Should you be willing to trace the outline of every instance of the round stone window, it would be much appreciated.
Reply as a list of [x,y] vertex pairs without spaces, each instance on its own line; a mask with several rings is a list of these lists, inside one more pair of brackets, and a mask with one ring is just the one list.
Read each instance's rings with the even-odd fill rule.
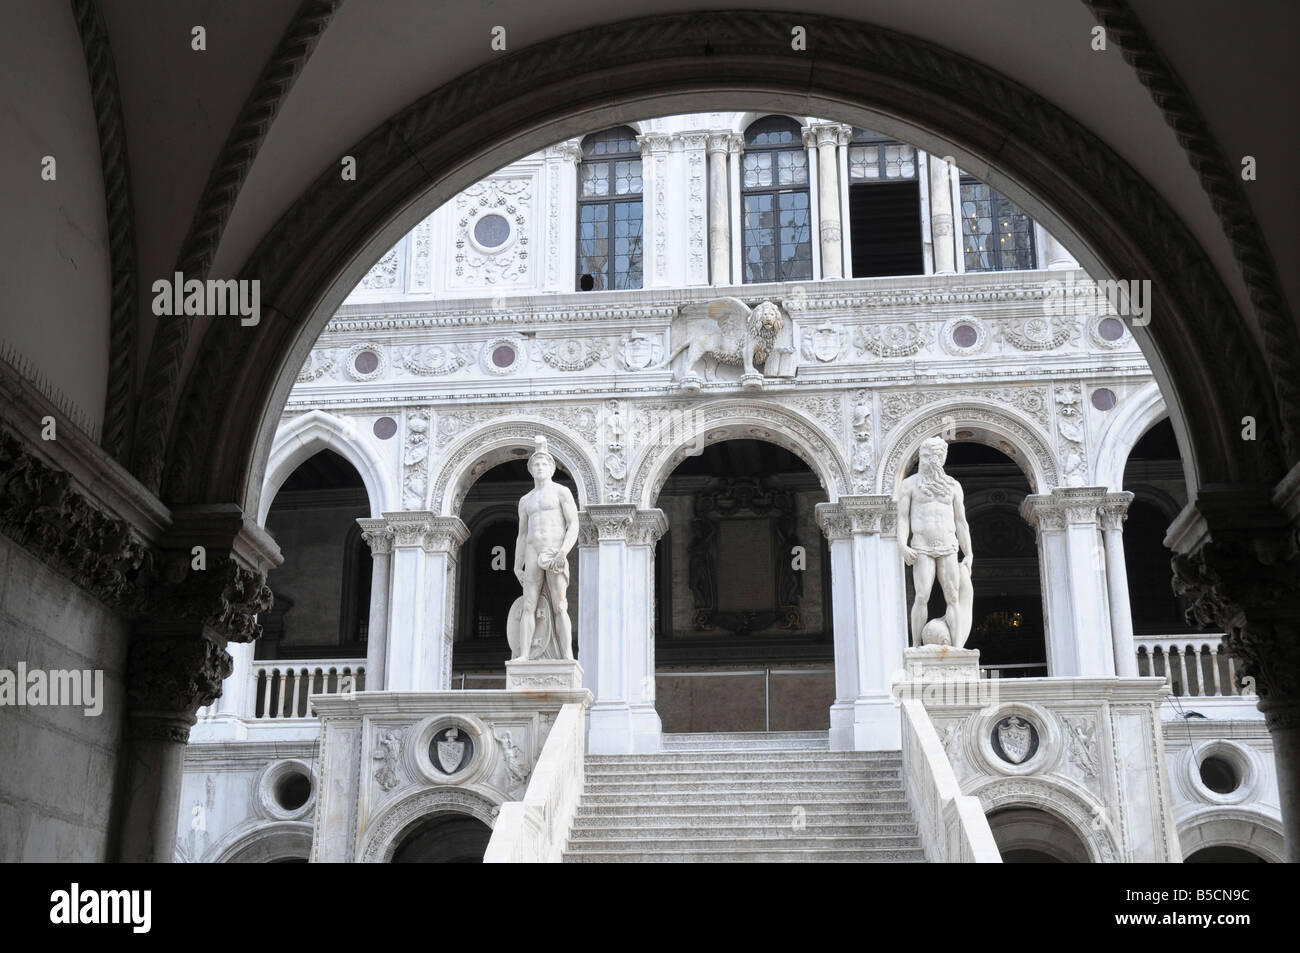
[[953,341],[958,347],[967,348],[971,347],[978,341],[978,332],[974,327],[968,324],[960,324],[955,327],[952,333]]
[[494,365],[499,368],[508,368],[516,361],[516,353],[514,349],[508,345],[500,345],[492,351],[491,359]]
[[285,811],[296,811],[306,804],[311,795],[312,789],[312,783],[309,777],[297,771],[283,773],[275,782],[274,793],[277,804]]
[[1124,336],[1125,329],[1123,323],[1119,319],[1112,317],[1106,317],[1097,325],[1097,334],[1103,339],[1107,341],[1117,341]]
[[397,422],[391,417],[380,417],[374,423],[372,429],[375,436],[382,440],[386,440],[395,435],[397,428]]
[[488,214],[479,219],[474,226],[473,232],[475,241],[483,248],[489,250],[498,248],[506,243],[509,238],[511,229],[510,224],[503,216],[496,214]]
[[1241,780],[1239,773],[1236,768],[1228,759],[1216,755],[1212,755],[1202,760],[1199,771],[1201,780],[1208,789],[1218,794],[1231,794],[1240,786]]
[[1098,411],[1108,411],[1114,408],[1117,403],[1117,398],[1114,392],[1107,388],[1098,388],[1092,392],[1091,399],[1092,404]]
[[358,374],[365,375],[371,374],[379,367],[379,357],[374,351],[364,350],[356,354],[353,363],[353,367]]

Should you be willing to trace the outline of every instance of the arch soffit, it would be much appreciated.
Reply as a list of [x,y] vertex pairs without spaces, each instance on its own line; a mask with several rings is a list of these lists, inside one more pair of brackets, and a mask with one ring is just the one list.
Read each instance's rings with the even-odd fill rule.
[[681,426],[670,441],[652,441],[633,461],[629,469],[627,499],[641,508],[652,507],[664,482],[693,449],[732,439],[758,439],[781,446],[800,457],[819,478],[831,502],[847,492],[850,485],[847,465],[835,439],[812,419],[789,407],[761,400],[732,398],[713,401],[684,409]]
[[1280,820],[1261,811],[1236,807],[1232,808],[1210,808],[1183,819],[1177,825],[1178,835],[1184,858],[1202,849],[1219,846],[1235,847],[1262,856],[1270,863],[1283,863],[1285,856],[1283,831]]
[[358,845],[357,858],[359,862],[389,862],[397,848],[415,827],[431,817],[442,814],[460,814],[472,817],[494,829],[500,805],[498,801],[474,789],[462,786],[416,790],[387,806],[371,819]]
[[[363,191],[342,189],[327,171],[266,235],[243,269],[279,292],[269,308],[300,320],[283,334],[252,339],[220,321],[210,327],[179,409],[168,461],[167,497],[180,501],[232,495],[247,500],[257,492],[249,483],[272,440],[274,409],[283,406],[299,367],[327,319],[372,264],[425,214],[490,171],[561,138],[648,113],[717,108],[718,88],[726,88],[730,108],[831,116],[900,138],[957,161],[964,169],[994,185],[1064,243],[1095,278],[1148,273],[1163,288],[1161,317],[1138,336],[1177,418],[1201,420],[1192,450],[1198,474],[1218,482],[1273,479],[1284,469],[1279,449],[1259,440],[1243,451],[1229,427],[1242,407],[1260,408],[1270,422],[1280,420],[1276,394],[1256,368],[1261,360],[1223,283],[1190,233],[1156,191],[1077,121],[994,71],[928,42],[856,21],[812,17],[828,39],[818,56],[828,63],[811,90],[806,67],[762,52],[763,41],[773,40],[777,17],[692,14],[630,21],[577,33],[513,55],[436,89],[383,124],[348,151],[375,170]],[[658,88],[646,90],[643,63],[628,63],[624,43],[631,34],[645,56],[678,57]],[[717,31],[711,42],[725,56],[699,57],[683,38],[683,24]],[[218,379],[236,367],[235,400],[222,400],[193,381]],[[736,82],[745,57],[764,64],[747,82]],[[203,447],[211,440],[230,450],[208,465]],[[1242,382],[1239,394],[1212,385],[1227,378]],[[485,143],[478,155],[467,156],[465,142]],[[1212,358],[1196,341],[1216,341]]]
[[359,473],[365,486],[372,517],[378,517],[383,511],[398,509],[392,494],[385,464],[361,436],[352,422],[321,410],[312,410],[282,425],[276,432],[257,503],[258,524],[263,526],[275,495],[295,469],[322,449],[330,449],[345,458]]
[[956,399],[926,406],[899,422],[882,454],[877,486],[879,493],[894,495],[906,468],[926,438],[940,435],[946,430],[966,427],[990,430],[1008,441],[1016,452],[1012,457],[1030,481],[1031,493],[1046,493],[1060,484],[1056,453],[1051,450],[1051,441],[1038,425],[1023,415],[1004,406],[977,399]]
[[1092,863],[1112,863],[1121,859],[1114,834],[1094,803],[1071,786],[1051,778],[1041,777],[1018,777],[1014,778],[994,778],[964,793],[977,797],[986,815],[998,810],[1017,807],[1041,810],[1066,824],[1084,845]]
[[[1100,436],[1093,472],[1093,485],[1104,486],[1111,492],[1123,491],[1123,474],[1129,457],[1136,444],[1149,429],[1170,414],[1157,384],[1153,380],[1128,398],[1107,423]],[[1184,454],[1183,462],[1184,474],[1189,490],[1194,494],[1194,476]],[[1179,437],[1180,451],[1186,443]]]
[[458,516],[464,495],[475,480],[493,466],[519,457],[511,451],[523,448],[531,455],[535,435],[547,436],[549,451],[574,479],[578,492],[577,504],[581,509],[600,499],[599,469],[590,450],[582,439],[561,425],[525,417],[511,417],[479,425],[470,429],[441,456],[442,464],[431,476],[426,508],[445,516]]

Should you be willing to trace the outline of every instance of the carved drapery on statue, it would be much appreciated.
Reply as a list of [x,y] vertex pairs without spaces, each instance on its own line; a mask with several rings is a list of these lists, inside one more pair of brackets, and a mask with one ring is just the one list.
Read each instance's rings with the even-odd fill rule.
[[[778,626],[789,631],[804,627],[800,605],[803,592],[802,573],[793,567],[792,554],[798,544],[796,498],[794,492],[766,485],[759,478],[716,478],[709,487],[695,495],[687,577],[694,601],[692,628],[697,631],[721,629],[741,636]],[[751,574],[750,586],[727,585],[723,573]],[[727,542],[737,543],[736,552],[720,550]],[[738,556],[750,555],[750,562],[736,562]],[[732,540],[727,539],[727,529],[737,529]]]

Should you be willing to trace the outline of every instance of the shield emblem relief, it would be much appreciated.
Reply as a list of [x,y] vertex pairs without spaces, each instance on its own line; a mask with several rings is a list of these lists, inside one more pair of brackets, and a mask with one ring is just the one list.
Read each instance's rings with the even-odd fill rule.
[[452,774],[458,769],[463,759],[466,746],[464,742],[458,740],[459,731],[455,728],[449,728],[446,734],[446,738],[437,742],[436,747],[439,766],[445,773]]
[[1031,726],[1023,720],[1013,716],[1000,722],[996,729],[999,744],[1005,757],[1013,764],[1022,764],[1030,754],[1034,733]]
[[835,360],[839,355],[843,346],[842,332],[835,329],[832,325],[827,324],[819,327],[814,331],[813,354],[819,361],[828,362]]

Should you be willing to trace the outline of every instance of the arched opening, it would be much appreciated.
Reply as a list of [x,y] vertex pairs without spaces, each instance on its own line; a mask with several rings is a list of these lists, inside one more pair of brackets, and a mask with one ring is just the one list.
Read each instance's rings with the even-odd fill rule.
[[1091,856],[1086,845],[1073,828],[1062,819],[1046,811],[1035,808],[1014,806],[999,809],[989,813],[987,817],[992,834],[1005,863],[1091,863]]
[[[965,647],[980,650],[980,667],[1003,678],[1047,675],[1045,634],[1039,558],[1033,532],[1020,513],[1021,504],[1032,489],[1027,474],[1005,450],[974,440],[973,432],[959,430],[948,448],[945,472],[962,484],[974,555],[972,578],[974,601],[971,632]],[[931,591],[927,618],[942,618],[945,608],[943,593],[937,583]],[[908,606],[916,595],[911,572],[906,573]],[[914,460],[908,470],[909,476],[918,470]],[[1002,440],[1005,449],[1013,449]]]
[[281,548],[285,563],[275,572],[275,605],[261,619],[264,634],[256,643],[256,660],[283,659],[362,658],[366,656],[373,561],[355,520],[370,516],[371,509],[362,478],[353,465],[332,450],[323,449],[298,466],[281,486],[267,514],[266,526]]
[[1123,472],[1123,488],[1135,494],[1122,530],[1135,636],[1196,632],[1196,627],[1188,623],[1185,616],[1187,603],[1172,592],[1170,564],[1171,554],[1164,541],[1170,525],[1187,502],[1187,493],[1180,453],[1171,422],[1165,418],[1150,428],[1133,447]]
[[1184,858],[1184,863],[1211,863],[1215,864],[1232,863],[1268,863],[1267,859],[1243,848],[1227,845],[1218,845],[1199,849]]
[[393,853],[391,863],[481,863],[493,830],[480,819],[465,814],[447,812],[438,814],[415,826],[400,842]]
[[[513,571],[518,530],[518,502],[535,484],[526,466],[529,450],[519,447],[512,452],[517,458],[489,468],[479,476],[465,495],[460,514],[471,534],[463,547],[459,566],[457,612],[452,664],[452,688],[473,689],[503,688],[505,684],[505,663],[511,655],[506,635],[506,623],[510,608],[522,591]],[[576,545],[569,555],[569,610],[576,658],[578,625],[578,554]],[[576,482],[558,462],[553,482],[566,487],[578,498]]]
[[670,530],[657,543],[655,559],[655,650],[657,707],[665,732],[824,730],[835,694],[827,548],[814,520],[814,506],[827,498],[809,465],[788,450],[762,440],[740,439],[715,442],[681,463],[666,480],[655,504],[666,513]]

